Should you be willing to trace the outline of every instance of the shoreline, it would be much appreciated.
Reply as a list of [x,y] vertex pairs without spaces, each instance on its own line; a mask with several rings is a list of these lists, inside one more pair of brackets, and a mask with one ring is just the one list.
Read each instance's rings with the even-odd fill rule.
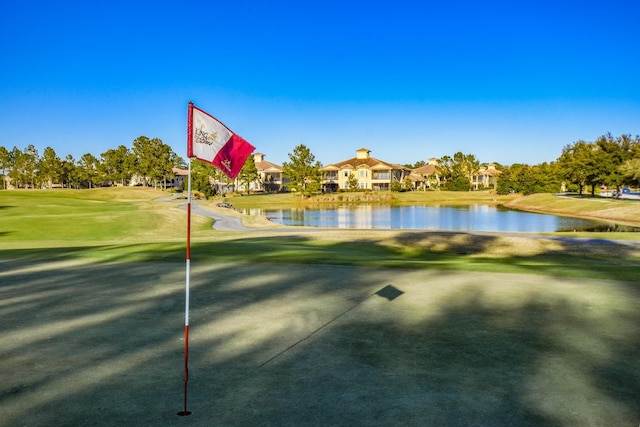
[[[485,192],[432,192],[420,193],[414,192],[394,194],[393,202],[371,193],[346,193],[318,196],[321,198],[300,199],[291,194],[260,194],[229,197],[221,200],[228,202],[237,210],[257,208],[279,207],[277,208],[310,206],[315,208],[332,205],[358,205],[363,203],[405,206],[452,206],[484,204],[527,212],[614,223],[625,226],[640,227],[640,200],[635,199],[636,194],[626,195],[621,199],[614,199],[603,197],[580,196],[571,194],[545,194],[521,195],[517,194],[499,195],[487,191]],[[254,227],[247,222],[257,222],[254,216],[241,215],[244,224]]]
[[[527,202],[538,195],[524,196],[502,204],[505,208],[518,210],[535,213],[546,214],[575,218],[598,220],[606,222],[613,222],[621,225],[635,227],[640,227],[640,212],[638,212],[637,220],[632,220],[628,218],[629,213],[628,210],[612,209],[606,209],[583,212],[579,212],[565,208],[542,208]],[[593,203],[599,203],[612,201],[611,199],[605,198],[578,198],[561,195],[554,195],[554,197],[567,197],[571,202],[582,203],[580,202]],[[640,211],[640,202],[627,198],[622,199],[615,199],[615,203],[629,201],[633,203],[638,203],[637,210]]]
[[[600,212],[585,213],[567,212],[560,209],[543,209],[514,201],[506,203],[501,203],[496,205],[509,209],[532,213],[553,215],[570,218],[585,219],[617,224],[622,226],[635,227],[640,227],[640,220],[634,221],[618,216],[609,212],[604,214]],[[272,228],[298,229],[305,228],[315,229],[314,227],[294,226],[289,226],[273,222],[265,217],[249,215],[238,211],[234,209],[222,208],[215,208],[211,206],[206,207],[220,216],[218,219],[213,215],[206,215],[221,223],[213,226],[215,229],[228,231],[235,230],[240,231],[236,226],[229,228],[222,222],[224,217],[229,217],[228,223],[234,221],[239,221],[241,228],[248,230],[260,229],[265,227]],[[417,228],[416,231],[426,231]],[[468,232],[474,232],[474,230],[465,230]],[[316,227],[320,229],[325,229],[322,227]]]

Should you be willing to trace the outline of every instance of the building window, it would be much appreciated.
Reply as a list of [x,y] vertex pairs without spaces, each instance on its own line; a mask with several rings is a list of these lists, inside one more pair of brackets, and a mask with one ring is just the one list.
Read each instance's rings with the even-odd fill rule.
[[367,171],[365,170],[360,170],[359,173],[359,177],[362,178],[366,178],[367,176]]
[[383,172],[373,172],[372,174],[372,178],[376,180],[388,180],[390,179],[390,175],[389,171],[385,171]]

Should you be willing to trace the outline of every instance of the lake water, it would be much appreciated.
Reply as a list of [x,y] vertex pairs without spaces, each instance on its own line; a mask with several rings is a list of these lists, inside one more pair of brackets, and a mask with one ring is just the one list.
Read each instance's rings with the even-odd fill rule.
[[277,223],[292,226],[325,227],[352,229],[407,229],[506,232],[538,232],[575,231],[639,231],[639,229],[596,221],[516,211],[500,207],[486,205],[452,206],[388,206],[363,204],[365,205],[348,205],[327,209],[294,208],[290,209],[249,209],[244,212],[251,215],[262,215]]

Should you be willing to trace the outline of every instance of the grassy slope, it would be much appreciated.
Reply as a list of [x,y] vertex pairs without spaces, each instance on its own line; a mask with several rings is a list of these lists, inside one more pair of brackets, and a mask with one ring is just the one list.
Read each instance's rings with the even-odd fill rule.
[[[91,245],[117,242],[121,243],[147,241],[178,241],[184,238],[184,213],[177,206],[153,200],[167,194],[149,189],[123,189],[116,188],[86,190],[6,191],[0,192],[0,235],[5,247],[23,247]],[[207,220],[200,218],[194,218],[194,231],[209,230]]]
[[560,197],[549,194],[536,194],[529,196],[521,197],[506,203],[506,207],[536,212],[553,213],[553,214],[577,217],[581,217],[606,220],[640,226],[640,201],[634,200],[623,200],[587,196],[583,197],[574,196]]

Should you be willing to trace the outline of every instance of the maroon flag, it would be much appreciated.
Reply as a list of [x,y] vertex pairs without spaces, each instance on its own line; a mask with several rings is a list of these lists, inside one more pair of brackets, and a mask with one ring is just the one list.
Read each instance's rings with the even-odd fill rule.
[[188,116],[187,157],[194,158],[213,164],[230,178],[235,179],[249,156],[256,148],[234,133],[223,124],[211,115],[189,103]]

